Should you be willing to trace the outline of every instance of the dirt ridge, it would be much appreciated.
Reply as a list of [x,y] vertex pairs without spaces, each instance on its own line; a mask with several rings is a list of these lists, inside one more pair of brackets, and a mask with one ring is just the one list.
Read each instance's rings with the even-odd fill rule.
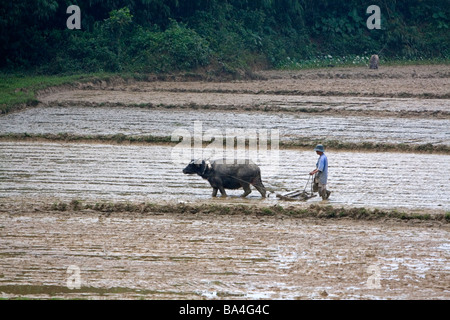
[[287,202],[275,205],[257,204],[238,204],[230,202],[223,204],[204,202],[189,203],[183,202],[178,203],[172,202],[118,202],[102,200],[80,200],[74,199],[70,201],[55,199],[46,199],[36,202],[31,202],[24,199],[20,201],[17,199],[12,201],[0,202],[0,213],[16,214],[15,212],[28,212],[36,214],[86,215],[123,216],[132,216],[136,218],[157,215],[203,215],[270,217],[281,219],[302,219],[371,221],[384,223],[388,221],[392,222],[418,224],[429,227],[446,226],[450,225],[450,212],[428,210],[396,209],[384,209],[346,206],[335,206],[317,203],[311,204],[301,201]]
[[[396,152],[420,153],[433,154],[450,154],[450,146],[446,145],[435,145],[431,143],[417,144],[398,143],[400,144],[390,143],[362,142],[357,143],[353,142],[344,142],[336,140],[318,140],[307,138],[300,138],[292,141],[280,141],[279,144],[280,149],[310,149],[321,143],[327,145],[328,150],[350,151]],[[38,142],[42,141],[74,143],[129,144],[162,145],[175,145],[180,142],[173,142],[171,136],[160,136],[148,135],[140,136],[120,134],[108,135],[78,135],[65,133],[51,134],[32,134],[28,133],[16,134],[0,134],[0,141],[31,141]],[[208,146],[209,142],[204,142],[204,146]]]

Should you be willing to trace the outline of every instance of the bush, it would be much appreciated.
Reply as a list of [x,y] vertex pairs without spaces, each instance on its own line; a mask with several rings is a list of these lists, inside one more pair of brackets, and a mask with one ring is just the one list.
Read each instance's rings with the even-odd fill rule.
[[173,21],[167,30],[163,31],[147,30],[139,27],[130,41],[130,48],[128,54],[132,62],[131,68],[135,70],[147,72],[163,72],[194,69],[200,66],[204,66],[209,63],[210,55],[210,49],[207,41],[198,35],[195,31],[188,28],[184,25]]
[[149,62],[155,61],[159,62],[161,71],[184,70],[191,69],[208,64],[210,56],[210,51],[208,42],[197,34],[195,31],[188,28],[184,24],[179,24],[175,21],[172,22],[168,29],[161,33],[155,35],[156,42],[150,52]]

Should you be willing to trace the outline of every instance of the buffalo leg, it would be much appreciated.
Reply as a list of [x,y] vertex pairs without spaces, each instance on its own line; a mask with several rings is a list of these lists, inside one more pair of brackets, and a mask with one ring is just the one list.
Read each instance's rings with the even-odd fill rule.
[[213,190],[212,197],[216,197],[218,192],[218,188],[213,188]]
[[224,188],[221,186],[220,188],[219,186],[220,193],[221,191],[221,196],[223,197],[227,197],[227,195]]
[[254,185],[256,189],[260,192],[263,198],[267,197],[266,196],[266,190],[264,186],[260,185]]
[[243,184],[244,193],[241,197],[245,198],[245,197],[251,193],[251,189],[249,184]]
[[260,176],[258,176],[251,182],[254,187],[260,192],[263,198],[267,197],[266,196],[266,189],[263,184]]

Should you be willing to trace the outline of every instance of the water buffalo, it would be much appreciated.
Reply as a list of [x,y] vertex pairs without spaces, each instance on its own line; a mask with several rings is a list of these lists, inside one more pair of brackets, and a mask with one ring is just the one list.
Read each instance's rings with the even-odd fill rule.
[[212,197],[216,197],[219,189],[223,198],[227,196],[225,189],[230,189],[234,190],[242,187],[244,190],[242,197],[245,197],[251,193],[250,184],[254,186],[261,194],[264,199],[266,196],[266,190],[262,182],[260,168],[250,160],[239,161],[235,161],[231,164],[223,159],[217,160],[192,160],[189,164],[183,171],[184,174],[197,174],[208,181],[213,189]]

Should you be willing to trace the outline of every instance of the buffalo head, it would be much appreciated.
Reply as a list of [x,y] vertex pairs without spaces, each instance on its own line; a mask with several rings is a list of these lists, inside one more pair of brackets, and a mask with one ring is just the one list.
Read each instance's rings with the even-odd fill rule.
[[201,160],[192,160],[183,170],[184,175],[185,174],[197,174],[201,176],[205,174],[206,170],[211,168],[211,165],[209,161]]

